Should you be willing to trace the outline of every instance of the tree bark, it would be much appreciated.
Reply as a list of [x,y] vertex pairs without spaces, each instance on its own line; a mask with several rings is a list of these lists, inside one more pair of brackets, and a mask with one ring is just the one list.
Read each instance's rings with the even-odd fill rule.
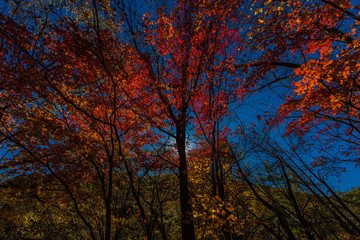
[[182,236],[182,240],[195,240],[194,220],[193,217],[192,200],[190,194],[189,188],[188,175],[186,153],[186,129],[185,124],[178,124],[177,127],[176,141],[179,158],[179,169],[180,191],[180,200],[181,220]]

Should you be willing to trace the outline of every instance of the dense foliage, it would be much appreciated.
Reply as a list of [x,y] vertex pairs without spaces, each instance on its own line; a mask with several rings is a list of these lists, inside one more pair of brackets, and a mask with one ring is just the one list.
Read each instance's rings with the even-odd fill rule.
[[[0,6],[0,167],[0,237],[6,239],[184,239],[356,239],[360,237],[358,188],[341,194],[326,182],[330,170],[337,172],[344,162],[359,163],[360,114],[359,83],[359,6],[348,0],[227,0],[181,0],[164,2],[120,0],[2,0]],[[264,109],[256,105],[258,120],[247,119],[242,111],[248,97],[263,98],[265,89],[271,89],[279,98]]]

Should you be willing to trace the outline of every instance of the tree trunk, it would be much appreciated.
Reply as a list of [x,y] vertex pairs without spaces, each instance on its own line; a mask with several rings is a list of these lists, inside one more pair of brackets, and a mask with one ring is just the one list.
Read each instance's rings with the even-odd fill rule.
[[107,193],[105,197],[105,208],[106,213],[105,230],[105,240],[110,240],[111,238],[112,217],[111,206],[112,195],[113,187],[113,162],[112,155],[109,160],[109,164],[108,189]]
[[192,202],[189,190],[188,176],[186,156],[186,129],[184,125],[179,124],[177,127],[176,143],[179,156],[179,168],[180,190],[180,200],[181,220],[182,236],[182,240],[195,240],[194,220],[193,217]]

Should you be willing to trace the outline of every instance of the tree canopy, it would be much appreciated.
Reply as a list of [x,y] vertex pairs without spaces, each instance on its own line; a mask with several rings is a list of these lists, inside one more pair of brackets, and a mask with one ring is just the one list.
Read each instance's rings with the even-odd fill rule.
[[[48,0],[26,1],[7,0],[0,3],[0,134],[1,158],[0,203],[1,223],[0,236],[6,239],[184,239],[352,239],[360,237],[360,221],[356,189],[340,194],[327,181],[329,166],[341,167],[344,162],[359,163],[359,108],[359,6],[348,0],[298,0],[292,1],[252,0],[188,0],[166,1],[96,0]],[[276,111],[256,107],[258,120],[245,119],[242,108],[250,96],[263,97],[265,91],[273,91],[279,99],[266,105],[276,105]]]

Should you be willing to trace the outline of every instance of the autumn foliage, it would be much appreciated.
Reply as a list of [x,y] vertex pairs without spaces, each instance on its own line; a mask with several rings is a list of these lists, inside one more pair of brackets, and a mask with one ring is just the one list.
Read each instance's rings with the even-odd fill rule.
[[[350,199],[357,191],[339,194],[327,184],[324,173],[313,170],[313,166],[327,168],[330,162],[339,167],[343,161],[359,162],[360,107],[358,74],[360,70],[359,37],[359,6],[344,0],[302,0],[288,1],[256,0],[180,0],[161,3],[116,0],[54,1],[5,1],[0,4],[0,104],[1,188],[5,190],[0,196],[1,236],[6,239],[227,239],[354,239],[360,236],[359,208]],[[242,111],[248,97],[261,98],[265,89],[274,90],[279,99],[266,105],[278,107],[273,111],[256,105],[258,120],[246,119]],[[285,126],[286,130],[276,137],[272,134],[274,126]],[[304,152],[310,148],[318,151],[308,160]],[[337,159],[329,158],[334,152],[339,153]]]

